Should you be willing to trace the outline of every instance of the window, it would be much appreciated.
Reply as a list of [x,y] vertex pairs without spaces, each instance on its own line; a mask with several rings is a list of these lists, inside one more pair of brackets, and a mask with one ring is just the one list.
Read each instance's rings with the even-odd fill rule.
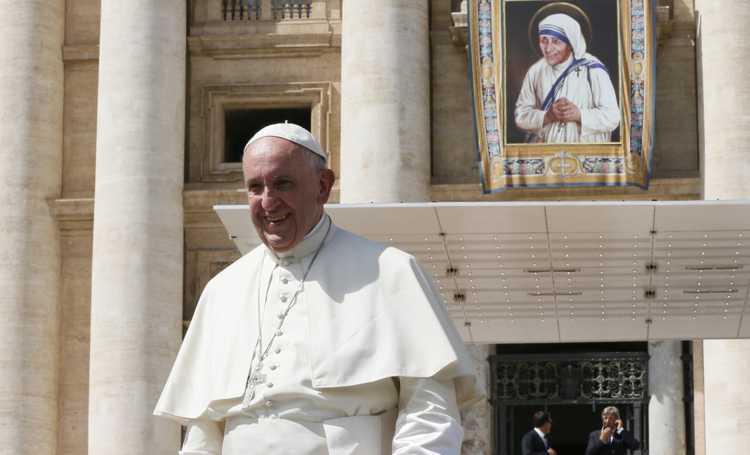
[[245,145],[260,129],[271,124],[288,122],[296,124],[308,130],[311,130],[311,108],[236,109],[228,108],[224,114],[225,123],[224,134],[224,163],[230,163],[241,162]]
[[203,86],[202,112],[203,126],[202,132],[197,132],[196,142],[199,146],[191,156],[201,161],[200,182],[222,182],[242,180],[241,160],[244,146],[257,131],[270,124],[288,121],[306,128],[319,140],[324,151],[328,152],[328,118],[330,114],[331,82],[301,82],[299,83],[265,84],[209,85]]

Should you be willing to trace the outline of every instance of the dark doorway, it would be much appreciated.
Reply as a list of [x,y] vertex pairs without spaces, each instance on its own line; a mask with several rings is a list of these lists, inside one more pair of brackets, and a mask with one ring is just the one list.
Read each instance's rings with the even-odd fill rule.
[[538,411],[546,410],[551,413],[553,423],[549,439],[551,447],[560,455],[585,455],[590,433],[601,428],[601,412],[608,406],[617,406],[624,425],[643,445],[633,455],[647,454],[648,424],[648,345],[644,342],[603,343],[580,343],[496,345],[496,354],[489,357],[492,378],[491,393],[497,427],[494,444],[498,455],[522,455],[521,443],[524,435],[533,429],[533,415]]
[[[553,424],[549,437],[550,447],[556,451],[558,455],[583,455],[586,450],[590,433],[601,428],[601,413],[607,405],[556,404],[547,406],[547,411],[551,413]],[[533,426],[532,419],[535,412],[544,410],[544,406],[527,405],[509,407],[510,421],[509,423],[512,427],[512,447],[508,453],[512,455],[522,455],[520,444],[525,434],[532,430]],[[625,426],[629,431],[633,432],[633,404],[619,404],[617,406]]]
[[311,130],[311,108],[301,108],[257,109],[234,109],[228,108],[225,112],[224,162],[228,163],[235,162],[241,162],[245,145],[259,130],[271,124],[288,122],[296,124],[308,130]]

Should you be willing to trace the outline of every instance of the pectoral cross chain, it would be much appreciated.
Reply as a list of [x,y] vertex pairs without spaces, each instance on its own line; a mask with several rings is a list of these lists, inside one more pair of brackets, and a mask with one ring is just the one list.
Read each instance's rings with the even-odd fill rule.
[[261,373],[263,365],[260,361],[254,368],[252,373],[248,379],[245,397],[243,403],[243,408],[247,408],[254,394],[255,389],[257,385],[266,383],[266,375]]

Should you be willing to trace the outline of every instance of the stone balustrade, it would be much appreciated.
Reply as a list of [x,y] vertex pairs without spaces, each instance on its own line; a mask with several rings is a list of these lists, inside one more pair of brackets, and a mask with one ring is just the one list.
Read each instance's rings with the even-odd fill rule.
[[[311,17],[313,6],[313,0],[222,0],[221,6],[222,10],[222,17],[224,21],[245,21],[268,20],[301,19],[307,19]],[[265,10],[268,14],[263,14]]]

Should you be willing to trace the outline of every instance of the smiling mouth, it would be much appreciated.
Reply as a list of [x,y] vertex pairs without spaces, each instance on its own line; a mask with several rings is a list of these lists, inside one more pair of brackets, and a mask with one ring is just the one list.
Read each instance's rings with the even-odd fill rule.
[[276,217],[272,217],[270,216],[265,218],[269,221],[272,222],[280,221],[288,217],[290,215],[288,214],[284,214],[286,215],[281,215]]

